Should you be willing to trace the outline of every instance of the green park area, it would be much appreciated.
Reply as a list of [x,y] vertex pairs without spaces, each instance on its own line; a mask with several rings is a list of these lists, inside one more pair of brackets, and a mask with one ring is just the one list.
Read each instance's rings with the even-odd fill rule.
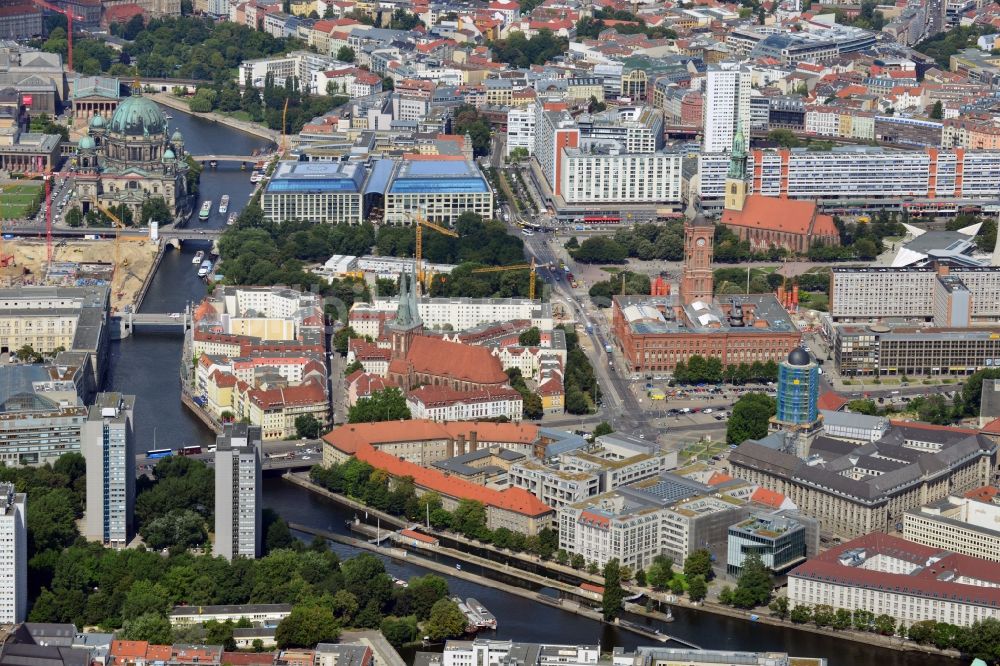
[[37,211],[44,193],[44,183],[40,181],[27,181],[0,187],[0,219],[15,219],[29,217]]
[[699,460],[708,460],[715,456],[720,454],[728,448],[727,444],[723,441],[708,441],[702,440],[688,445],[681,450],[679,457],[681,463],[693,462]]

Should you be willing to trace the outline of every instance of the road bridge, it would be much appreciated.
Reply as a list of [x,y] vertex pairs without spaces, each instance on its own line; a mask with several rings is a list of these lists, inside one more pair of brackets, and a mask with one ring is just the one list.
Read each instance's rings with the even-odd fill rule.
[[270,160],[274,154],[243,155],[221,154],[208,154],[206,155],[188,155],[193,159],[199,162],[220,162],[224,161],[233,162],[254,162]]

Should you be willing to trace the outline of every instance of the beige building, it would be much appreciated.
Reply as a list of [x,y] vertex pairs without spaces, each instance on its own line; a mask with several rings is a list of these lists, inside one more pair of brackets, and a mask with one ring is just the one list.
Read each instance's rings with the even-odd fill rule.
[[1000,618],[1000,568],[995,564],[964,555],[947,552],[881,533],[873,533],[827,550],[790,572],[788,578],[788,607],[823,605],[852,611],[862,609],[878,615],[888,614],[905,627],[928,619],[966,627],[988,618]]
[[903,538],[916,543],[995,562],[1000,562],[1000,505],[980,501],[964,497],[950,496],[944,500],[907,512],[903,519]]
[[853,538],[872,532],[888,532],[902,525],[905,512],[945,498],[951,493],[974,489],[990,482],[997,458],[997,446],[992,440],[972,430],[939,427],[915,423],[898,423],[879,441],[859,446],[852,442],[819,437],[810,445],[808,462],[784,450],[782,435],[778,432],[759,442],[746,441],[729,455],[732,475],[785,495],[806,515],[820,520],[824,531]]

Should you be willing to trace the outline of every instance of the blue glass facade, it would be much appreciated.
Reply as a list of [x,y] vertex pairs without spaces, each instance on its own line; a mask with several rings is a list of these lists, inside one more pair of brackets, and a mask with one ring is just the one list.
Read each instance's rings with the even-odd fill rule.
[[794,365],[786,361],[779,363],[776,421],[793,424],[805,424],[815,422],[819,416],[817,407],[819,378],[818,367],[814,362],[807,365]]

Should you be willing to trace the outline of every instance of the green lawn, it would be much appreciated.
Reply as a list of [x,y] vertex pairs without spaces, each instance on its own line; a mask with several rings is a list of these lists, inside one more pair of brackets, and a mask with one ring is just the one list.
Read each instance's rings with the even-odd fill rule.
[[723,441],[700,441],[688,445],[680,452],[679,457],[684,462],[691,462],[697,460],[709,460],[713,456],[718,455],[727,449],[727,444]]
[[0,192],[0,219],[12,219],[25,217],[43,197],[44,183],[40,181],[26,181],[19,183],[3,186]]

